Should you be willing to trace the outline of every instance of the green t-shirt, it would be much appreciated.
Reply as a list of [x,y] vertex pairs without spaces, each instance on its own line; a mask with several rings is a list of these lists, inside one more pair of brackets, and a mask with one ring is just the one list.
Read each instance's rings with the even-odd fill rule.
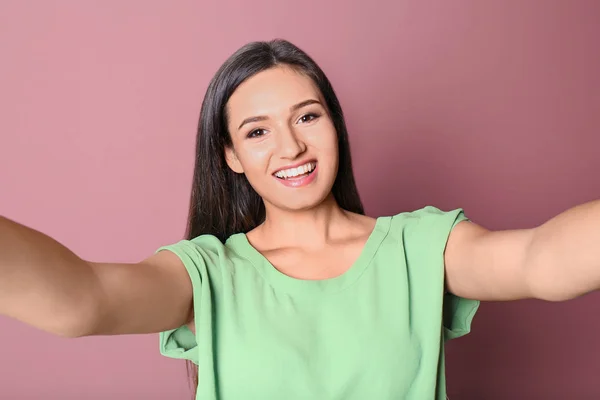
[[248,241],[244,233],[233,234],[224,244],[209,234],[161,248],[172,251],[181,258],[191,278],[193,288],[196,335],[184,327],[160,333],[160,351],[164,356],[190,360],[199,366],[199,381],[196,399],[325,400],[405,399],[410,400],[445,399],[444,341],[467,334],[479,302],[444,294],[444,251],[449,233],[455,224],[466,219],[461,208],[447,213],[430,206],[416,211],[378,218],[375,227],[359,257],[349,270],[335,278],[323,280],[302,280],[290,277],[276,270]]

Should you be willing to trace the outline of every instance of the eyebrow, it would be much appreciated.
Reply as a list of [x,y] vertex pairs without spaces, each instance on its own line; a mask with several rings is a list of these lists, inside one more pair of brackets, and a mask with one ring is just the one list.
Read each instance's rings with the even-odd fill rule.
[[[309,99],[304,101],[303,101],[294,105],[290,107],[290,112],[293,112],[297,110],[312,104],[321,104],[320,102],[314,99]],[[267,120],[269,118],[266,116],[253,116],[255,117],[251,117],[244,119],[238,128],[238,130],[242,128],[242,126],[249,123]]]

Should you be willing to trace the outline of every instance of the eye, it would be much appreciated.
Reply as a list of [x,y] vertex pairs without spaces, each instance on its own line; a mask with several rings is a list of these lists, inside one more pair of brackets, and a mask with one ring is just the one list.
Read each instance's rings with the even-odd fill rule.
[[267,132],[263,129],[255,129],[248,133],[247,138],[254,138],[262,136]]
[[310,122],[315,119],[316,119],[320,116],[317,114],[313,113],[310,113],[306,114],[301,117],[300,116],[299,122],[304,123]]

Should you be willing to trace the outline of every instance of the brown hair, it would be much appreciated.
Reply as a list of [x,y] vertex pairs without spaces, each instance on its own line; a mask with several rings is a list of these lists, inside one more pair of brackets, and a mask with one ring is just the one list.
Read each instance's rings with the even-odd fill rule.
[[[332,188],[332,192],[339,206],[344,209],[356,213],[365,214],[356,186],[352,170],[350,149],[345,121],[339,101],[327,77],[318,65],[304,52],[289,42],[281,39],[265,42],[252,42],[242,47],[227,59],[214,76],[209,85],[202,104],[197,132],[195,165],[186,236],[190,240],[205,233],[218,237],[223,243],[232,234],[250,231],[264,221],[265,211],[263,201],[249,183],[243,174],[236,174],[227,165],[225,159],[225,147],[231,145],[231,139],[227,127],[226,105],[230,97],[240,84],[257,73],[279,65],[286,65],[311,78],[319,89],[325,101],[336,129],[338,141],[339,161],[338,173]],[[198,384],[198,372],[195,364],[188,362],[188,373],[192,375],[195,389]]]

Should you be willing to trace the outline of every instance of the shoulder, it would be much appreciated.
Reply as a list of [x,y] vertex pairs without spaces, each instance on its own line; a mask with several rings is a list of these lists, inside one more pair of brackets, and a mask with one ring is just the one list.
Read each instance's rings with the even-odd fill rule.
[[422,226],[429,227],[433,225],[446,225],[449,223],[453,225],[463,220],[468,220],[462,208],[457,208],[450,210],[444,210],[434,206],[429,205],[416,210],[398,213],[394,215],[390,216],[394,224],[406,226]]
[[389,216],[396,221],[409,222],[433,222],[442,219],[455,218],[464,213],[463,208],[457,208],[450,210],[445,210],[431,205],[427,205],[422,208],[411,211],[405,211]]
[[395,238],[404,241],[434,243],[441,242],[444,246],[452,230],[458,223],[469,220],[461,207],[449,210],[444,210],[434,206],[429,205],[417,210],[402,212],[389,216],[390,220],[390,235]]
[[188,269],[201,270],[220,264],[229,256],[226,248],[226,244],[220,241],[216,236],[208,234],[204,234],[191,239],[183,239],[168,245],[163,246],[156,250],[156,253],[167,250],[177,255]]
[[355,232],[357,237],[367,237],[375,228],[377,224],[378,219],[373,217],[362,214],[355,213],[353,212],[345,211],[345,213],[351,223],[350,225],[351,229]]
[[220,252],[225,246],[216,236],[208,234],[204,234],[191,239],[183,239],[173,243],[161,247],[156,251],[169,250],[178,253],[188,253],[189,256],[199,252],[203,253]]

